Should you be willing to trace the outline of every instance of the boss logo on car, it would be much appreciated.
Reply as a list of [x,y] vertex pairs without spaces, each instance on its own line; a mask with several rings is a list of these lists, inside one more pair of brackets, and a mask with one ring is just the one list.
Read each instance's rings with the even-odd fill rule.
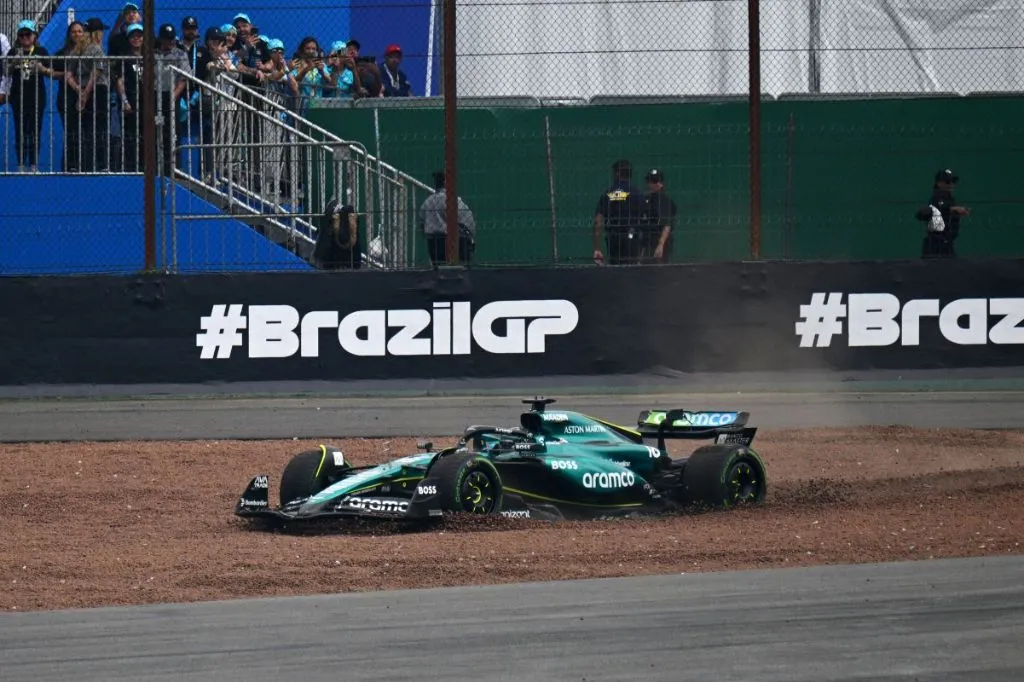
[[418,485],[416,490],[417,494],[422,495],[433,495],[437,494],[437,487],[434,485]]
[[578,470],[578,466],[577,462],[569,460],[551,460],[550,465],[553,470]]
[[344,503],[347,507],[366,511],[393,512],[406,512],[408,508],[408,501],[395,499],[383,498],[367,498],[351,497],[346,499]]
[[629,487],[634,485],[636,481],[634,474],[629,471],[624,472],[598,473],[585,473],[583,476],[583,485],[587,488],[613,489]]

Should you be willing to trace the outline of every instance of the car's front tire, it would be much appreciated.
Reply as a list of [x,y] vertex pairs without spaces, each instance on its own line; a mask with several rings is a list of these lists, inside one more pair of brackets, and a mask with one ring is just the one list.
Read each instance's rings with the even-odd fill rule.
[[324,489],[328,484],[329,465],[327,451],[319,449],[299,453],[290,460],[283,471],[280,483],[280,503],[284,505],[294,500],[309,497]]
[[503,488],[499,473],[493,463],[481,456],[470,454],[452,454],[440,458],[431,468],[428,475],[431,480],[435,480],[438,488],[438,501],[443,511],[476,514],[499,514],[502,508],[503,496]]

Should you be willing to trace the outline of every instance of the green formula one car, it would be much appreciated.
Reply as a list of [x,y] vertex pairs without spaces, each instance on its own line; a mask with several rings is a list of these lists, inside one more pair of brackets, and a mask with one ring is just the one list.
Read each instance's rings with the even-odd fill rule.
[[[516,427],[470,425],[455,446],[436,450],[431,443],[422,444],[426,451],[372,466],[352,467],[340,449],[327,445],[295,455],[285,468],[280,481],[280,507],[271,507],[268,475],[254,476],[235,506],[235,514],[241,517],[285,522],[330,518],[370,518],[424,521],[453,512],[548,520],[592,518],[679,511],[696,505],[721,508],[763,502],[766,492],[766,472],[761,458],[750,446],[757,428],[747,426],[749,413],[738,411],[649,410],[641,412],[635,430],[576,412],[550,410],[553,399],[538,398],[522,401],[530,406]],[[714,441],[681,458],[670,458],[665,444],[668,439],[705,439]]]

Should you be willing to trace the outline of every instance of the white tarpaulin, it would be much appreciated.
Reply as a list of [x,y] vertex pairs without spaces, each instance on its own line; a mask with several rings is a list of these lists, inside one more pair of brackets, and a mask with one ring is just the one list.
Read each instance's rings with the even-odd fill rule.
[[1020,90],[1022,83],[1021,60],[1024,55],[1024,0],[824,0],[822,4],[822,91],[827,92],[966,92],[989,90]]
[[[595,95],[741,94],[748,91],[747,28],[747,0],[690,1],[632,0],[458,0],[457,9],[458,95],[462,96],[525,95],[543,97],[591,97]],[[806,1],[770,0],[762,2],[762,48],[779,52],[763,55],[762,88],[768,92],[807,89],[808,29]]]
[[[588,98],[598,95],[746,94],[748,86],[747,0],[457,0],[458,91],[460,96],[529,96],[549,98]],[[806,93],[819,81],[821,92],[909,92],[1011,90],[1021,89],[1021,60],[1024,53],[1024,0],[761,0],[761,30],[762,92],[777,95],[785,92]],[[812,45],[821,46],[817,61],[810,59]]]

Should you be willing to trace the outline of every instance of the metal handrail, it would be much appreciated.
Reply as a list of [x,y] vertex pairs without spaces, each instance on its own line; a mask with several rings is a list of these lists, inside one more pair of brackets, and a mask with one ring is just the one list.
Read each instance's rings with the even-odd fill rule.
[[[180,68],[167,65],[175,80],[184,80],[192,92],[200,91],[199,125],[225,131],[231,136],[242,133],[255,121],[254,131],[262,130],[258,141],[220,143],[208,140],[196,145],[194,139],[179,143],[176,130],[172,134],[172,175],[220,203],[239,208],[244,222],[271,227],[285,237],[289,249],[297,249],[300,242],[310,248],[318,231],[311,218],[320,215],[305,202],[345,194],[360,215],[375,216],[377,222],[367,220],[364,262],[373,267],[402,267],[415,256],[415,200],[418,191],[432,188],[370,154],[360,142],[346,140],[307,120],[284,104],[223,74],[207,82]],[[251,168],[256,168],[258,185],[228,178],[226,192],[218,187],[221,158],[215,155],[218,150],[264,150],[257,153],[287,157],[288,151],[301,148],[319,151],[303,160],[281,158],[270,162],[276,165],[237,166],[238,156],[224,166],[226,178],[251,176]],[[177,152],[211,152],[210,176],[204,171],[197,177],[178,167]],[[277,192],[289,182],[292,192],[286,209]],[[227,118],[220,129],[216,115],[236,111],[243,119]],[[319,184],[309,184],[316,168],[321,168]],[[332,177],[333,190],[321,182],[324,177]],[[278,188],[265,193],[267,179]],[[172,194],[172,221],[178,215]],[[213,107],[205,114],[215,118],[205,119],[202,107]],[[239,127],[238,120],[250,121]],[[259,209],[249,202],[259,202]]]
[[[240,185],[225,192],[201,179],[195,178],[176,166],[177,153],[172,153],[172,166],[175,177],[201,187],[206,192],[226,200],[232,206],[241,210],[251,218],[257,218],[286,234],[289,245],[293,247],[302,239],[312,244],[312,239],[299,231],[295,225],[287,225],[276,216],[286,216],[315,234],[316,229],[311,221],[303,220],[301,215],[311,215],[286,213],[278,202],[269,202],[262,196]],[[185,80],[190,86],[226,102],[233,104],[262,120],[303,139],[290,145],[317,147],[326,152],[333,153],[335,147],[316,139],[281,120],[261,111],[228,92],[224,91],[186,71],[169,64],[168,69]],[[234,195],[237,190],[271,208],[275,212],[269,214],[259,211]],[[236,145],[212,145],[178,144],[175,134],[172,150],[200,148],[201,149],[223,147],[232,148]],[[177,216],[174,193],[171,197],[172,222],[186,218]]]
[[236,90],[240,90],[275,109],[280,113],[287,113],[292,117],[300,121],[309,129],[321,134],[326,138],[337,144],[344,145],[358,149],[366,156],[368,162],[378,164],[383,171],[394,173],[400,179],[411,183],[422,189],[433,192],[434,188],[410,175],[381,160],[369,152],[363,144],[358,141],[345,139],[312,122],[289,109],[278,102],[265,96],[260,92],[241,83],[224,73],[218,75],[218,80],[224,79],[229,81]]

